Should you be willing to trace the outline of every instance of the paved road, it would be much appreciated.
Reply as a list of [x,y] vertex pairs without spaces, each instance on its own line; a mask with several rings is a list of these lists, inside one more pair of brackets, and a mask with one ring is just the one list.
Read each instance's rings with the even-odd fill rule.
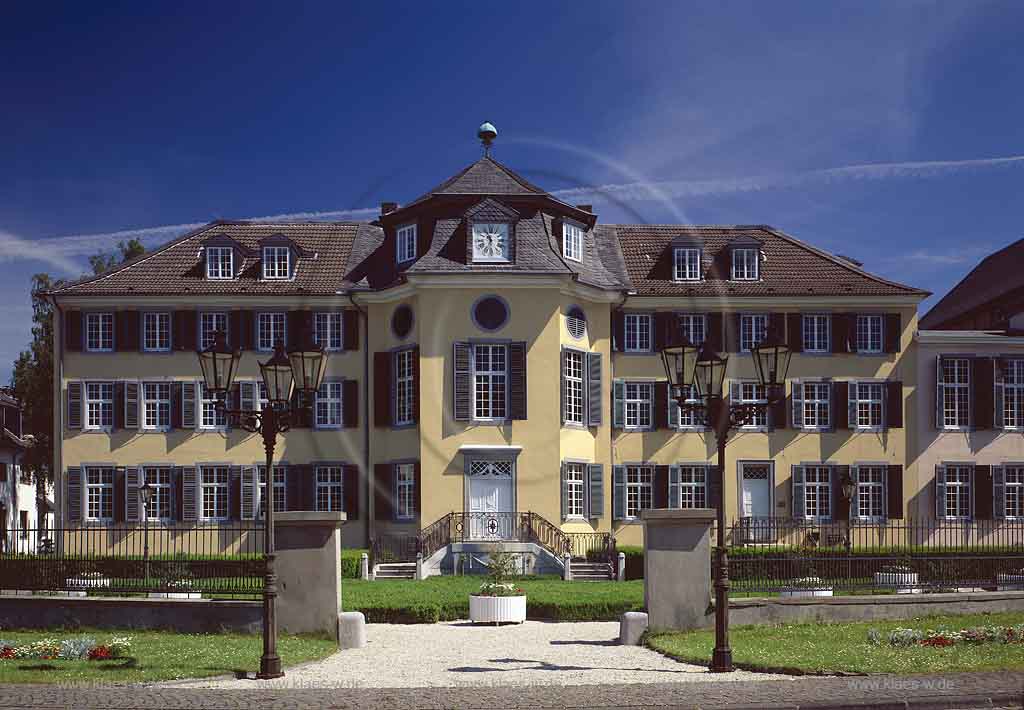
[[165,686],[115,688],[39,686],[0,686],[0,708],[149,709],[185,710],[202,709],[298,709],[377,710],[396,707],[405,710],[439,710],[447,708],[502,710],[565,708],[764,708],[835,708],[850,707],[915,708],[1020,708],[1024,702],[1024,673],[981,673],[902,677],[888,676],[804,678],[782,681],[744,681],[571,686],[544,685],[509,687],[373,689],[315,688],[261,689],[256,680],[249,689],[225,690]]

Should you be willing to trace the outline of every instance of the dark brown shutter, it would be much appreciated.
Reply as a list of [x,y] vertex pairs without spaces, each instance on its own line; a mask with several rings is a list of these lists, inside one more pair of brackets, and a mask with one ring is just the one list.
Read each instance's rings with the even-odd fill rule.
[[657,509],[660,508],[667,508],[669,499],[669,466],[660,465],[655,467],[653,482],[653,507]]
[[654,424],[656,429],[669,429],[668,416],[668,394],[669,386],[667,381],[661,382],[654,382],[653,404],[654,410]]
[[453,418],[458,421],[468,421],[471,417],[471,347],[469,343],[463,342],[456,342],[453,346]]
[[767,323],[767,337],[777,336],[781,342],[785,342],[785,324],[786,314],[780,313],[769,313]]
[[83,335],[84,331],[83,322],[84,317],[82,312],[77,310],[67,311],[64,316],[65,332],[65,346],[68,351],[79,351],[83,350]]
[[790,313],[786,315],[787,323],[787,342],[788,346],[792,352],[803,352],[802,314],[798,313]]
[[139,330],[140,315],[138,311],[118,311],[114,313],[115,329],[115,350],[120,352],[141,350],[142,346]]
[[251,348],[252,330],[252,320],[248,311],[240,310],[235,310],[231,312],[229,329],[230,347],[243,350]]
[[113,415],[113,425],[115,429],[121,429],[125,427],[125,407],[126,403],[125,396],[125,381],[116,381],[114,384],[114,399],[113,404],[114,410]]
[[287,511],[310,510],[315,510],[315,500],[313,508],[308,506],[308,499],[304,493],[304,489],[315,489],[315,483],[312,479],[313,475],[311,465],[294,465],[287,468],[285,476],[285,503]]
[[374,466],[374,511],[376,520],[392,520],[394,516],[393,494],[394,488],[394,465],[386,463],[379,463]]
[[173,349],[181,351],[192,351],[197,349],[197,313],[193,310],[178,310],[173,312],[173,340],[172,345]]
[[841,313],[831,314],[830,330],[831,346],[830,351],[837,354],[849,352],[848,342],[849,340],[850,318],[847,314]]
[[418,460],[414,465],[414,489],[415,513],[418,517],[422,512],[422,477],[421,464]]
[[[300,390],[296,389],[292,391],[291,401],[292,409],[291,426],[293,429],[298,428],[311,428],[315,418],[315,396],[310,402],[302,394]],[[344,421],[344,408],[346,405],[343,392],[343,412],[342,416]]]
[[[296,487],[301,489],[300,496],[302,496],[296,500],[300,501],[301,506],[300,510],[314,511],[317,510],[316,489],[316,465],[309,465],[297,467],[299,475],[295,476],[297,480]],[[345,470],[343,466],[342,471],[343,476],[342,487],[344,496],[345,485],[344,476]],[[293,476],[292,471],[289,471],[289,476]],[[342,504],[343,508],[345,504],[343,500]]]
[[113,490],[114,500],[114,522],[121,523],[125,522],[125,518],[126,512],[125,508],[126,504],[126,467],[120,466],[115,468],[114,473],[114,486]]
[[723,313],[712,312],[707,314],[707,329],[705,342],[709,348],[717,352],[721,352],[724,350],[723,345]]
[[884,351],[888,353],[894,353],[899,352],[900,346],[900,340],[902,331],[901,316],[899,313],[888,313],[884,315]]
[[177,429],[182,428],[182,394],[181,389],[183,383],[180,382],[170,383],[170,425],[172,429]]
[[832,392],[831,410],[833,425],[833,429],[847,429],[852,427],[849,421],[849,408],[848,404],[849,394],[849,383],[845,381],[833,381]]
[[286,318],[287,322],[286,329],[286,333],[287,341],[285,345],[290,348],[299,346],[302,341],[302,333],[304,321],[303,311],[297,310],[288,310]]
[[392,413],[392,362],[393,354],[389,352],[374,352],[374,427],[389,427],[393,424]]
[[994,367],[992,358],[979,357],[973,360],[971,377],[973,384],[974,399],[972,412],[974,421],[972,422],[975,429],[990,429],[993,425],[994,403]]
[[509,343],[509,418],[513,420],[527,420],[527,345],[525,341]]
[[678,341],[678,319],[675,313],[669,312],[656,312],[653,319],[655,328],[654,343],[655,350],[661,351],[669,344]]
[[418,346],[413,346],[411,355],[412,361],[412,379],[413,395],[412,420],[415,424],[419,422],[420,404],[420,350]]
[[770,405],[769,420],[769,426],[773,429],[783,429],[787,427],[787,418],[789,406],[791,406],[789,397],[781,396],[779,400]]
[[625,317],[623,311],[614,311],[611,318],[612,322],[612,326],[613,350],[621,352],[625,350]]
[[358,382],[354,379],[345,379],[342,384],[342,426],[345,428],[353,428],[358,427],[359,400]]
[[347,464],[343,466],[343,499],[344,511],[348,520],[355,520],[359,518],[359,468],[355,465]]
[[723,313],[724,333],[724,351],[732,353],[739,352],[740,348],[740,323],[741,315],[738,313]]
[[831,490],[834,506],[833,521],[844,521],[849,520],[850,514],[850,501],[844,497],[842,490],[842,482],[850,476],[850,465],[839,465],[832,468]]
[[886,392],[885,411],[885,424],[887,428],[903,428],[903,389],[901,381],[889,381],[885,383]]
[[904,517],[903,474],[903,465],[888,465],[887,470],[886,490],[887,500],[887,518],[901,521]]
[[972,496],[975,502],[974,511],[974,519],[987,520],[993,519],[993,486],[991,465],[975,465]]
[[342,345],[344,350],[357,350],[359,347],[360,329],[359,325],[360,317],[359,311],[352,309],[344,310],[342,321],[343,341]]

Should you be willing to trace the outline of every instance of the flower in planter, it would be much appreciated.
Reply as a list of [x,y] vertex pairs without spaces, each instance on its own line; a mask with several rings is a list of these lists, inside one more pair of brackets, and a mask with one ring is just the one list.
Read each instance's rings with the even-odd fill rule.
[[131,649],[132,641],[131,637],[125,636],[113,637],[106,645],[110,651],[113,658],[121,658],[127,656]]
[[109,647],[105,645],[100,645],[95,647],[88,652],[88,660],[107,660],[115,657]]
[[492,581],[488,581],[481,584],[478,595],[483,596],[494,596],[498,597],[507,596],[520,596],[526,593],[523,590],[512,583],[497,583]]
[[810,577],[802,577],[791,580],[787,585],[789,588],[800,589],[820,590],[831,588],[821,578],[812,576]]

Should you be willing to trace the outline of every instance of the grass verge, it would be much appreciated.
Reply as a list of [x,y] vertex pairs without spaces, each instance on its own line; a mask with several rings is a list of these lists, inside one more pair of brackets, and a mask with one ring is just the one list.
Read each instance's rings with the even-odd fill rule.
[[[872,673],[913,674],[1024,669],[1024,652],[1019,644],[998,644],[960,645],[942,648],[921,646],[901,647],[870,644],[867,639],[868,630],[873,628],[885,633],[896,628],[932,629],[945,628],[956,629],[981,625],[1024,623],[1024,613],[1000,613],[994,614],[929,616],[911,620],[856,623],[734,627],[730,629],[730,641],[735,665],[743,669],[798,674]],[[646,640],[648,647],[681,661],[707,665],[710,661],[714,640],[714,631],[650,633]]]
[[[65,639],[87,636],[102,642],[111,637],[124,635],[132,638],[130,657],[106,661],[17,659],[0,660],[0,683],[107,683],[146,682],[221,675],[243,670],[253,672],[258,669],[262,646],[262,637],[258,634],[183,634],[157,631],[77,629],[73,630],[23,631],[0,630],[0,638],[7,642],[24,643],[49,638]],[[278,637],[278,652],[285,666],[327,657],[338,650],[336,642],[321,636],[307,635],[283,635]]]
[[[479,577],[441,576],[421,581],[401,580],[382,580],[370,582],[346,580],[343,585],[342,598],[345,611],[362,611],[370,623],[427,623],[468,618],[468,596],[479,589],[483,579]],[[527,618],[537,620],[568,621],[615,621],[626,611],[643,609],[643,582],[566,582],[556,577],[521,578],[516,583],[527,593]]]

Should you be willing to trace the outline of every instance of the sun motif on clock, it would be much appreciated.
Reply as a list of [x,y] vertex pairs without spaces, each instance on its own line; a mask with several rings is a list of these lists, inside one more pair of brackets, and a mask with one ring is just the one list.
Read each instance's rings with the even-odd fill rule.
[[509,261],[509,255],[508,224],[500,223],[481,223],[474,224],[472,229],[473,249],[473,261]]

